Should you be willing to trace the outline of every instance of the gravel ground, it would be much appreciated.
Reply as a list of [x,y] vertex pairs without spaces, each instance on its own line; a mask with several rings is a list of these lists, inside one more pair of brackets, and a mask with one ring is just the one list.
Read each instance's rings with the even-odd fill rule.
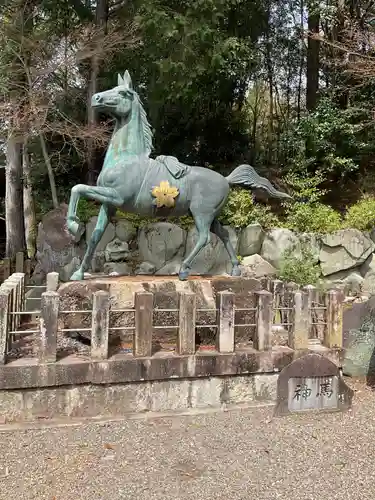
[[0,473],[0,499],[76,500],[128,499],[225,500],[374,500],[375,481],[373,451],[375,447],[374,423],[375,411],[375,394],[360,384],[354,384],[357,390],[353,410],[344,414],[302,415],[279,419],[272,419],[272,407],[163,418],[144,418],[102,423],[83,423],[73,426],[34,428],[19,430],[1,430]]

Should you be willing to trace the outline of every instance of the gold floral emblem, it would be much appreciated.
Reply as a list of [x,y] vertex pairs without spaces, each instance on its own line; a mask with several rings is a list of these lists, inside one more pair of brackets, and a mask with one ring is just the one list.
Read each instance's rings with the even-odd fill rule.
[[174,207],[175,203],[175,199],[179,194],[178,188],[171,186],[168,181],[161,181],[159,186],[154,187],[152,190],[152,194],[156,199],[152,202],[158,209],[164,206],[170,208]]

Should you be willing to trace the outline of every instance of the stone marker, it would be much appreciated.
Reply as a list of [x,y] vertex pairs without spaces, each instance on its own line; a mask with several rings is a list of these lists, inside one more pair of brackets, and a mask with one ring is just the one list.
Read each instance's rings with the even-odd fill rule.
[[275,411],[275,416],[280,416],[314,410],[319,412],[326,411],[344,411],[351,407],[353,392],[345,383],[338,366],[325,357],[315,353],[311,353],[295,360],[281,371],[278,381],[277,390],[277,403]]
[[375,297],[373,296],[368,301],[361,303],[355,303],[346,307],[343,316],[343,326],[344,348],[345,348],[343,366],[343,373],[349,376],[366,378],[370,385],[374,385],[375,375]]

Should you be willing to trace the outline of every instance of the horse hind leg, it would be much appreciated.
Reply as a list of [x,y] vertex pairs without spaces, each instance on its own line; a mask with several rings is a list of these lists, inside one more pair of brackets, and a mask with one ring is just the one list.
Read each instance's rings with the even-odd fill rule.
[[239,267],[239,261],[236,254],[235,250],[231,242],[228,230],[224,227],[222,225],[217,219],[214,219],[211,229],[213,233],[217,235],[219,239],[223,242],[224,246],[228,253],[232,264],[232,268],[231,275],[234,276],[241,276],[241,271]]
[[201,215],[196,215],[192,212],[195,222],[196,227],[198,232],[198,239],[194,247],[188,256],[183,260],[179,273],[179,280],[186,280],[191,272],[191,266],[194,259],[198,254],[210,241],[210,228],[213,219],[213,215],[209,214]]

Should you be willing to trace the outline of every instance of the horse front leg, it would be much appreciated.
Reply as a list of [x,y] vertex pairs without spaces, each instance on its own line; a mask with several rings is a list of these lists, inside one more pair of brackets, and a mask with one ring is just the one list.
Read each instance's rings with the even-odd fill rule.
[[74,186],[71,191],[71,194],[69,202],[67,217],[67,227],[76,242],[79,242],[84,232],[85,228],[83,224],[79,222],[77,215],[77,209],[79,201],[81,195],[79,190],[75,189],[78,186]]
[[81,197],[99,202],[99,203],[111,205],[119,207],[123,204],[120,195],[115,189],[103,187],[79,184],[72,187],[67,216],[67,227],[70,233],[74,236],[76,241],[79,241],[84,231],[84,225],[81,224],[77,216],[77,211],[78,203]]
[[77,271],[74,272],[70,279],[73,281],[79,281],[84,279],[84,273],[90,269],[91,263],[95,250],[103,235],[110,221],[110,218],[114,215],[115,209],[106,205],[102,205],[99,213],[97,222],[94,230],[88,243],[88,246],[80,267]]

